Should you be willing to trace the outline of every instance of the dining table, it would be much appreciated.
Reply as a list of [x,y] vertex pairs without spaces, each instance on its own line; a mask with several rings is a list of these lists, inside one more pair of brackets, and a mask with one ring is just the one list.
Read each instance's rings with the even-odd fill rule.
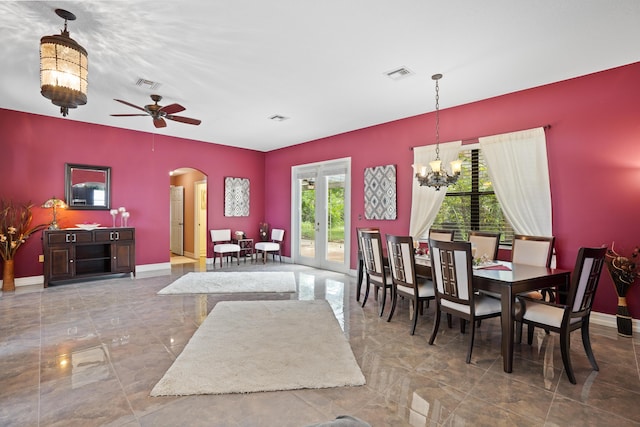
[[[553,287],[568,289],[571,271],[562,269],[534,266],[523,264],[516,264],[505,261],[494,261],[473,267],[473,285],[475,290],[484,290],[500,294],[501,302],[501,352],[503,359],[503,371],[511,374],[513,367],[514,331],[514,314],[515,298],[517,294]],[[431,263],[428,255],[415,255],[416,275],[431,278]]]

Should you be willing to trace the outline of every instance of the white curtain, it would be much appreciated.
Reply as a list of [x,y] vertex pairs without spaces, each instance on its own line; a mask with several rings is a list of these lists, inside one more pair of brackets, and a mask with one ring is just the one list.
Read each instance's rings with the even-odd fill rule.
[[[446,194],[446,187],[443,187],[438,191],[431,187],[421,187],[415,178],[415,170],[413,176],[412,202],[409,232],[412,237],[416,240],[425,234],[433,223],[437,215]],[[461,145],[461,141],[439,144],[440,152],[440,158],[442,161],[442,167],[450,171],[450,162],[457,159]],[[435,145],[414,147],[414,164],[420,164],[429,166],[429,162],[435,160],[436,156],[435,149]]]
[[552,236],[552,209],[545,136],[543,127],[510,133],[479,138],[480,146],[486,161],[496,196],[506,217],[516,233],[521,234],[541,236]]

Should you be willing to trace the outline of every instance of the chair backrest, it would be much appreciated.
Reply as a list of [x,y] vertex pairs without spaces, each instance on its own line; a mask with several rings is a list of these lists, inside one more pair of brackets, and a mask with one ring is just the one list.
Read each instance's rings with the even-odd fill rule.
[[532,236],[522,235],[515,235],[513,240],[512,251],[512,263],[546,267],[550,267],[554,247],[555,237]]
[[384,257],[382,249],[381,236],[380,232],[374,231],[362,231],[362,249],[365,269],[369,275],[384,276]]
[[441,241],[449,241],[447,242],[453,241],[454,234],[454,230],[446,230],[430,229],[429,232],[429,239],[431,239]]
[[362,231],[380,232],[379,228],[375,227],[359,227],[361,228],[356,228],[357,236],[358,253],[361,258],[362,255]]
[[501,233],[473,231],[471,231],[469,237],[469,241],[472,245],[472,252],[475,252],[475,258],[481,259],[484,255],[489,260],[493,260],[497,259],[498,252]]
[[278,243],[282,242],[282,241],[284,237],[284,230],[282,229],[272,229],[271,236],[271,240]]
[[227,241],[227,242],[231,240],[231,230],[229,229],[221,229],[217,230],[210,230],[210,233],[212,242],[223,242]]
[[575,267],[572,274],[570,287],[567,302],[573,312],[580,312],[591,309],[603,266],[607,247],[595,248],[589,248],[581,247],[578,253]]
[[438,299],[443,299],[460,304],[473,306],[474,298],[472,279],[472,265],[471,244],[468,242],[446,242],[430,239],[429,243],[432,268],[432,278],[434,282],[436,294]]
[[393,282],[401,286],[411,287],[415,288],[417,283],[416,278],[413,240],[411,236],[395,236],[386,234],[387,246],[387,251],[390,269]]

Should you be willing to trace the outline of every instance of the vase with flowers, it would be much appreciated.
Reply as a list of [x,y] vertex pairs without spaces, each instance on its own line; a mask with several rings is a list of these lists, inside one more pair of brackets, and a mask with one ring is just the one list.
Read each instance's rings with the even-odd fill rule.
[[267,223],[265,222],[260,222],[259,227],[259,235],[260,241],[264,242],[269,240],[268,231],[269,233],[269,227]]
[[613,243],[611,249],[608,249],[605,260],[610,276],[615,286],[618,302],[616,317],[619,336],[631,337],[633,328],[632,323],[632,318],[629,312],[626,299],[626,295],[629,289],[640,275],[637,263],[640,247],[635,247],[634,251],[628,256],[624,256],[616,252]]
[[32,218],[32,214],[31,210],[34,205],[14,205],[12,202],[0,201],[0,255],[3,261],[3,280],[2,291],[11,291],[15,290],[14,270],[14,258],[18,249],[21,247],[32,234],[46,227],[48,224],[41,224],[31,227]]

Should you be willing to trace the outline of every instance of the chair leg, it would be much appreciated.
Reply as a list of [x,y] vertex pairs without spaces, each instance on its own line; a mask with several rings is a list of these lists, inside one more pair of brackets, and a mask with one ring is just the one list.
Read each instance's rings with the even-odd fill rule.
[[369,294],[370,287],[370,283],[368,273],[366,276],[366,284],[365,295],[362,303],[362,307],[364,307],[367,301]]
[[528,328],[527,341],[528,345],[532,345],[533,341],[534,330],[535,328],[533,325],[529,324],[528,323]]
[[569,379],[572,384],[576,384],[576,379],[572,367],[570,357],[570,332],[567,328],[567,330],[562,330],[560,334],[560,339],[561,353],[565,370]]
[[434,324],[431,336],[429,340],[429,345],[433,345],[434,342],[438,331],[441,315],[439,304],[436,304],[436,316],[434,322]]
[[460,330],[461,334],[465,334],[466,327],[466,323],[467,323],[465,319],[461,318],[460,319]]
[[[470,333],[468,351],[466,361],[467,364],[469,364],[471,360],[472,351],[474,343],[475,333],[475,322],[472,318],[469,322],[470,326]],[[463,319],[461,319],[461,322],[467,322]]]
[[240,251],[238,251],[237,254],[237,265],[239,265],[240,255]]
[[382,289],[381,287],[382,293],[382,300],[380,308],[379,317],[382,317],[385,306],[386,300],[386,293],[387,295],[386,288],[387,290],[386,286],[383,285]]
[[592,350],[590,341],[589,330],[589,321],[588,317],[582,320],[582,326],[581,330],[582,338],[583,345],[588,358],[592,366],[595,371],[599,371],[599,368]]
[[362,259],[359,259],[358,262],[357,282],[356,297],[356,301],[359,302],[360,300],[361,289],[362,285],[363,275],[363,263]]
[[390,322],[394,313],[397,301],[397,292],[395,288],[395,286],[394,285],[391,289],[391,295],[392,299],[390,312],[388,317],[386,322]]
[[414,335],[417,325],[417,320],[419,316],[418,311],[418,307],[419,301],[416,297],[413,300],[414,305],[413,322],[411,331],[411,335]]
[[447,322],[448,328],[452,328],[452,315],[449,313],[447,313]]

